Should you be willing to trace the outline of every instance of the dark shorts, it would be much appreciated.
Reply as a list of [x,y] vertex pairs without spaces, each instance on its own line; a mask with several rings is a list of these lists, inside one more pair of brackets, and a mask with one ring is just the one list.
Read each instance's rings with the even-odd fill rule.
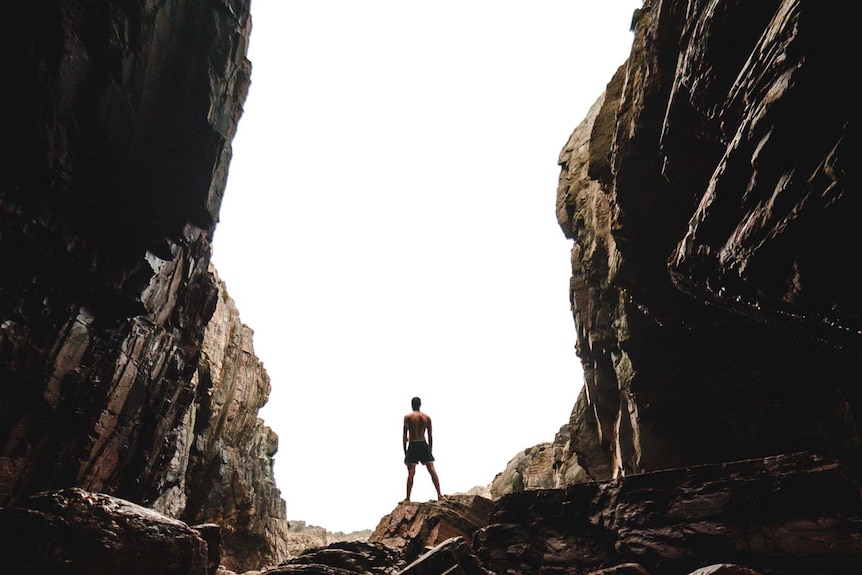
[[422,463],[423,465],[434,460],[431,450],[428,444],[425,440],[409,441],[407,452],[405,456],[404,463],[409,465],[410,464]]

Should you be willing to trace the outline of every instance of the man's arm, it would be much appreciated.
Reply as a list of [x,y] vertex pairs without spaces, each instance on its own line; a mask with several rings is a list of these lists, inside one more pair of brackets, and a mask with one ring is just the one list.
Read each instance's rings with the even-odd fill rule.
[[432,423],[430,417],[428,417],[427,422],[427,430],[428,442],[429,450],[433,449]]
[[402,437],[403,450],[406,455],[407,450],[408,440],[408,421],[406,416],[404,417]]

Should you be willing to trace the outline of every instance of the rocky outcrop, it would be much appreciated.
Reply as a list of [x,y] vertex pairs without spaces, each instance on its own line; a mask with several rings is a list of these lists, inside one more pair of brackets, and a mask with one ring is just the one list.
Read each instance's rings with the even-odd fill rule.
[[527,448],[510,460],[505,470],[497,475],[491,485],[491,495],[495,499],[510,493],[532,489],[557,488],[554,471],[554,445],[549,442]]
[[[496,475],[489,488],[489,496],[496,500],[507,494],[526,490],[558,488],[575,483],[592,480],[588,470],[579,464],[579,460],[586,460],[586,441],[581,441],[580,459],[572,450],[570,439],[574,434],[571,429],[576,425],[582,426],[583,422],[590,422],[588,418],[572,416],[573,424],[564,425],[556,435],[554,442],[546,442],[527,448],[515,455],[508,463],[505,470]],[[576,405],[574,414],[578,414],[587,403],[581,398]]]
[[111,573],[130,575],[149,575],[155,572],[165,575],[213,575],[218,564],[217,546],[210,554],[206,534],[182,522],[130,502],[102,494],[90,493],[77,488],[39,494],[20,500],[20,506],[0,509],[0,523],[3,534],[0,544],[4,572],[52,575]]
[[[455,575],[490,575],[480,564],[471,547],[474,533],[488,524],[488,517],[493,504],[489,498],[468,494],[447,495],[443,500],[420,503],[402,502],[381,520],[375,530],[364,540],[339,541],[305,549],[276,566],[263,571],[267,575],[281,575],[319,573],[324,574],[437,575],[444,573]],[[321,534],[321,528],[309,528],[312,532],[316,530]]]
[[467,542],[463,537],[451,537],[427,551],[414,561],[399,571],[399,575],[437,575],[441,574],[458,575],[495,575],[483,567]]
[[399,503],[394,510],[382,518],[368,540],[372,542],[381,543],[399,552],[401,559],[406,562],[413,561],[430,548],[454,537],[461,537],[468,545],[472,544],[473,535],[476,530],[487,525],[493,502],[489,499],[478,495],[458,494],[445,496],[442,500],[417,503],[406,501]]
[[[647,0],[633,19],[635,38],[631,54],[561,151],[556,213],[563,232],[573,240],[571,302],[586,382],[569,419],[552,442],[516,455],[492,488],[500,498],[490,521],[514,516],[512,523],[483,532],[485,566],[520,574],[559,569],[558,560],[577,574],[628,560],[640,572],[683,572],[686,566],[737,560],[770,573],[852,573],[860,570],[857,513],[847,522],[832,513],[838,508],[856,509],[861,468],[859,424],[862,390],[852,374],[862,352],[860,299],[839,246],[854,245],[852,220],[860,215],[855,156],[855,105],[848,99],[852,91],[835,55],[850,50],[848,13],[808,1],[691,3]],[[559,530],[585,537],[583,545],[567,540],[577,559],[548,544],[560,538],[537,526],[557,508],[584,509],[585,499],[571,500],[557,492],[527,492],[542,485],[565,486],[566,494],[583,493],[580,481],[603,480],[588,489],[641,484],[645,475],[671,477],[684,489],[686,470],[696,467],[730,473],[733,461],[781,462],[780,484],[808,484],[798,501],[816,501],[822,510],[796,508],[781,526],[755,527],[756,518],[715,504],[711,494],[698,492],[693,502],[741,521],[734,527],[713,519],[686,527],[650,525],[648,536],[638,528],[637,554],[606,555],[589,565],[589,548],[626,545],[627,533],[587,530],[587,525],[609,526],[626,508],[602,497],[606,515]],[[842,468],[832,488],[808,480],[824,459]],[[735,494],[735,505],[758,507],[771,496]],[[723,559],[705,552],[695,537],[727,552]],[[815,542],[836,541],[835,553],[797,537]],[[657,516],[682,512],[660,504]],[[840,494],[824,503],[821,488]],[[645,526],[654,512],[644,506]]]
[[569,435],[560,445],[567,459],[586,467],[591,477],[603,479],[667,468],[809,450],[844,460],[856,472],[860,471],[860,385],[851,376],[862,353],[859,297],[839,247],[854,244],[851,220],[860,214],[853,155],[855,105],[835,55],[847,49],[846,20],[826,6],[804,1],[765,2],[749,7],[726,1],[692,8],[683,2],[649,1],[637,15],[632,55],[562,151],[557,213],[562,229],[573,241],[572,303],[586,387],[569,423]]
[[[862,493],[857,480],[843,463],[806,452],[765,458],[648,472],[605,481],[580,483],[561,489],[537,489],[508,494],[494,503],[482,497],[473,500],[445,498],[443,502],[398,505],[391,516],[406,516],[410,506],[413,518],[424,517],[434,530],[417,521],[381,521],[373,535],[376,540],[340,542],[310,549],[254,574],[403,575],[469,575],[558,573],[562,575],[705,575],[712,572],[733,575],[851,575],[862,571]],[[116,498],[74,490],[40,494],[25,500],[17,507],[0,509],[0,525],[6,534],[0,541],[4,565],[26,573],[99,574],[116,565],[131,574],[151,572],[152,564],[141,565],[137,557],[161,555],[163,573],[234,573],[218,566],[218,527],[211,524],[190,527],[171,518]],[[50,542],[52,553],[45,553],[45,541]]]
[[211,242],[230,157],[230,147],[249,82],[250,67],[245,55],[250,23],[246,2],[215,3],[196,1],[147,4],[69,2],[11,6],[2,51],[11,113],[5,136],[14,144],[4,156],[0,179],[0,318],[0,378],[4,383],[0,421],[0,504],[7,505],[41,489],[76,486],[150,504],[161,495],[166,472],[182,438],[179,432],[195,397],[194,377],[207,324],[217,304],[217,286],[208,270]]
[[295,557],[310,549],[324,547],[334,543],[349,542],[363,542],[368,540],[372,533],[371,529],[352,532],[331,532],[320,526],[307,525],[305,521],[297,520],[290,520],[287,539],[287,546],[290,556]]
[[261,575],[397,575],[404,564],[400,558],[398,552],[381,543],[353,541],[335,542],[325,547],[310,549],[296,557],[290,559],[275,567],[264,570]]
[[489,526],[475,533],[473,548],[484,566],[496,573],[523,574],[554,573],[572,575],[621,572],[609,570],[626,564],[626,573],[663,574],[706,573],[709,565],[736,564],[747,569],[741,573],[798,575],[862,573],[862,492],[856,479],[843,463],[803,452],[759,459],[650,472],[607,481],[576,484],[563,489],[525,491],[504,496],[491,513]]
[[231,156],[231,145],[249,85],[251,67],[246,55],[251,26],[248,0],[170,0],[156,3],[54,2],[10,5],[3,18],[11,24],[0,37],[9,120],[3,132],[10,145],[0,161],[0,377],[0,507],[12,506],[43,490],[79,488],[157,509],[190,523],[219,522],[227,564],[274,562],[286,556],[279,542],[286,531],[284,505],[272,479],[271,460],[278,440],[256,415],[269,393],[269,380],[251,348],[251,331],[243,325],[209,264],[211,245]]
[[266,370],[254,351],[252,330],[242,323],[238,309],[212,265],[209,270],[215,279],[219,294],[217,306],[205,332],[199,368],[193,381],[196,391],[195,401],[187,416],[181,435],[188,439],[182,443],[166,479],[171,485],[152,506],[156,509],[182,519],[190,524],[213,523],[221,526],[221,563],[225,568],[240,572],[266,565],[275,565],[290,555],[286,506],[274,481],[273,458],[278,448],[278,436],[256,416],[268,399],[271,387]]

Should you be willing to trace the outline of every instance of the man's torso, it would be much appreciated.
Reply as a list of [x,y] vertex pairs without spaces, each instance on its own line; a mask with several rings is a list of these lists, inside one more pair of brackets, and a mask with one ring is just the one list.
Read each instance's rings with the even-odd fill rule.
[[408,437],[410,441],[424,440],[426,431],[428,429],[430,422],[430,417],[423,413],[419,412],[413,412],[405,416],[405,425],[408,431]]

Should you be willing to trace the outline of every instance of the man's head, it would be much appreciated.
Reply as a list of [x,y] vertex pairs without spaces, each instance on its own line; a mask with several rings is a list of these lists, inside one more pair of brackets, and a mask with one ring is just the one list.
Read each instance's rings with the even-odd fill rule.
[[413,410],[419,410],[421,406],[421,399],[418,397],[413,397],[411,401],[412,406]]

